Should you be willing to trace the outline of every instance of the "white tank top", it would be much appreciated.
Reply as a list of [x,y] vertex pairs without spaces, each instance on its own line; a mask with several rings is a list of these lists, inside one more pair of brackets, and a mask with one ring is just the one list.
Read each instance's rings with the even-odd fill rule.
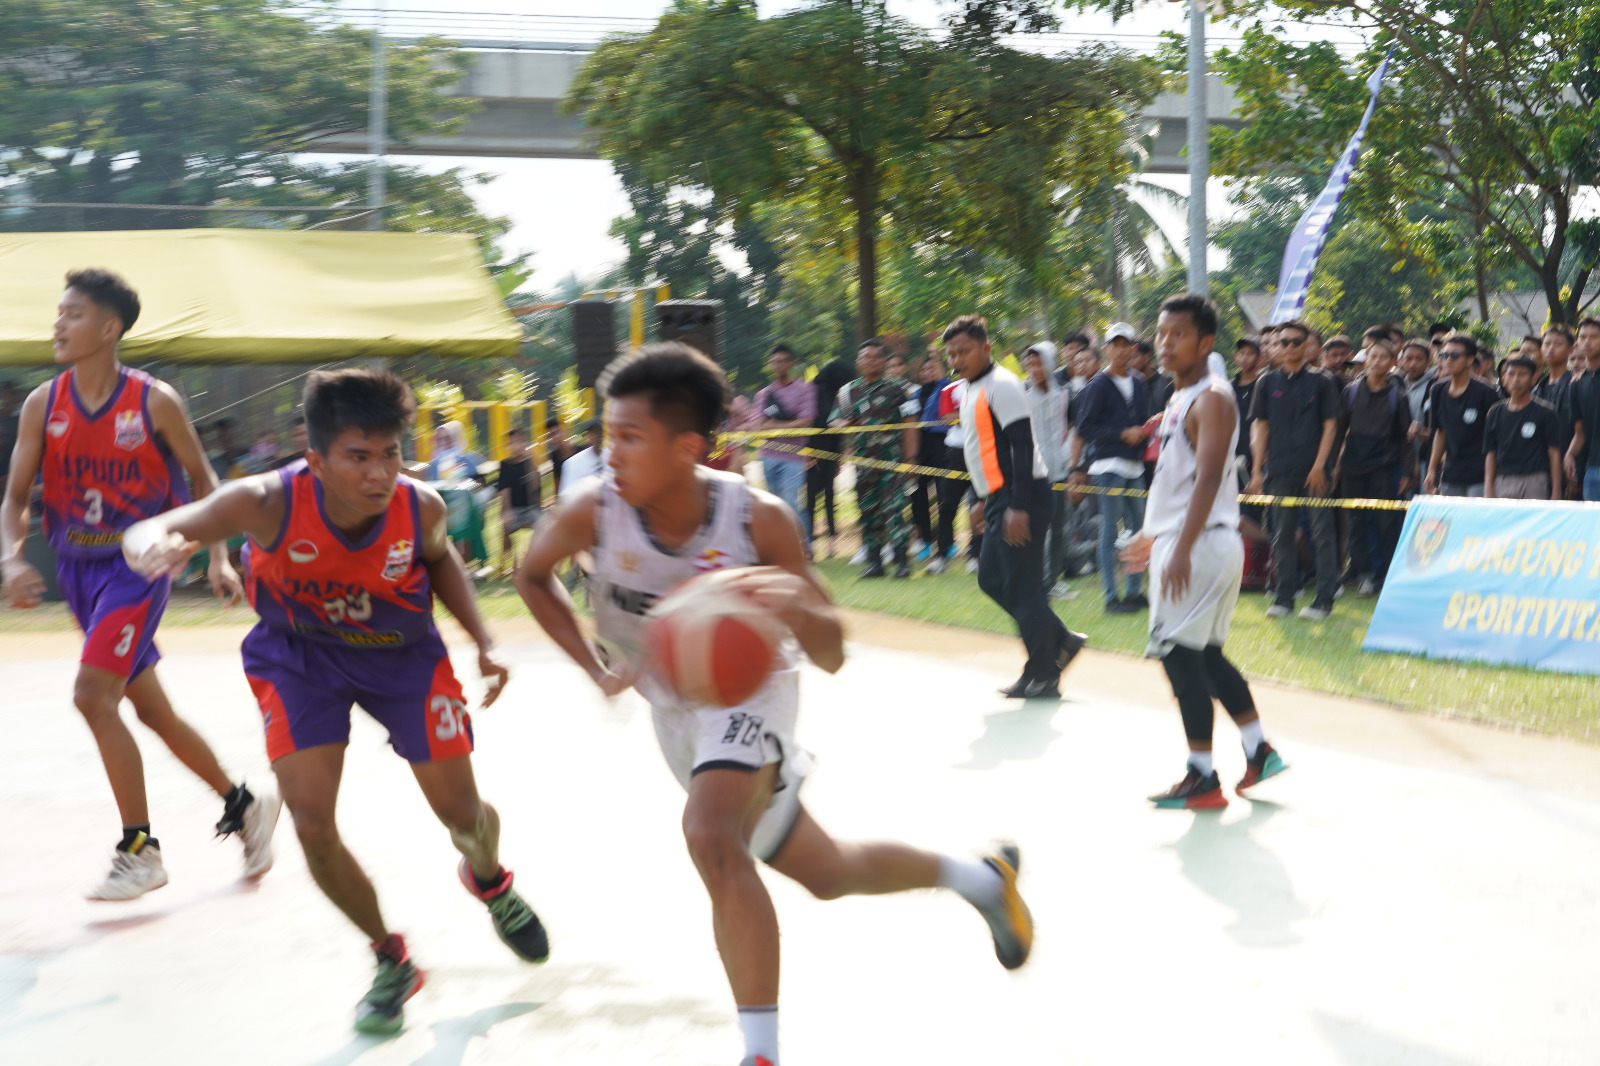
[[1176,533],[1181,529],[1196,479],[1196,453],[1184,430],[1184,422],[1193,403],[1208,389],[1227,390],[1227,398],[1236,415],[1220,485],[1204,528],[1223,527],[1237,531],[1239,523],[1238,489],[1234,463],[1239,429],[1236,401],[1227,382],[1209,374],[1197,383],[1175,393],[1169,400],[1158,430],[1160,449],[1146,504],[1144,532],[1153,537]]
[[701,467],[699,473],[710,485],[707,512],[699,531],[681,547],[674,549],[659,544],[646,526],[639,512],[621,499],[605,477],[596,514],[593,570],[587,581],[600,642],[614,661],[637,662],[644,653],[643,627],[646,611],[676,585],[703,572],[758,563],[757,553],[749,535],[751,493],[742,476]]

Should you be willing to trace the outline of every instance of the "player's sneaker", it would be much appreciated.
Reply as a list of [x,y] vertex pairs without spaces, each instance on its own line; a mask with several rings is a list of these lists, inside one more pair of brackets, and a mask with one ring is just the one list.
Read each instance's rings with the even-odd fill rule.
[[1262,741],[1255,755],[1247,760],[1246,771],[1235,787],[1235,791],[1241,793],[1257,784],[1286,770],[1288,766],[1269,742]]
[[1288,617],[1292,610],[1292,604],[1287,604],[1280,602],[1276,602],[1268,607],[1265,612],[1266,617],[1274,619],[1280,619]]
[[486,890],[478,889],[467,859],[463,858],[458,868],[460,879],[469,892],[485,903],[490,913],[495,931],[501,940],[520,958],[533,963],[543,963],[549,958],[549,948],[547,934],[535,912],[512,888],[514,874],[506,869],[499,883]]
[[383,951],[376,951],[378,970],[370,990],[357,1006],[354,1028],[361,1033],[384,1035],[396,1032],[403,1026],[403,1004],[424,985],[425,975],[412,962],[408,953],[399,962]]
[[168,884],[168,877],[163,865],[159,847],[153,843],[144,843],[135,851],[115,849],[111,868],[103,880],[86,894],[86,898],[93,901],[129,901]]
[[260,876],[270,870],[273,864],[272,839],[282,806],[280,797],[276,793],[268,792],[260,794],[251,794],[247,803],[225,806],[224,816],[216,826],[217,836],[225,836],[237,833],[244,849],[244,876],[248,878]]
[[1045,679],[1032,679],[1024,675],[1011,685],[999,690],[1000,694],[1006,698],[1027,700],[1042,699],[1060,699],[1061,695],[1057,682]]
[[1001,879],[1001,898],[997,907],[977,907],[990,927],[994,942],[996,957],[1007,970],[1016,970],[1026,962],[1031,952],[1034,930],[1031,914],[1017,887],[1017,880],[1020,869],[1020,850],[1015,843],[1006,842],[997,846],[994,853],[984,858],[984,863],[994,869]]
[[1182,780],[1165,792],[1150,796],[1150,800],[1157,808],[1198,810],[1219,809],[1226,807],[1228,800],[1222,791],[1219,778],[1215,771],[1203,776],[1191,766]]

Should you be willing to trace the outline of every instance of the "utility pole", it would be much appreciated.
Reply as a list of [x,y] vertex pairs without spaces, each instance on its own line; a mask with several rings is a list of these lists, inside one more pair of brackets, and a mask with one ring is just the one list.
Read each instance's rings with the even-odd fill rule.
[[371,56],[371,72],[369,94],[369,114],[368,147],[370,158],[368,174],[368,210],[367,229],[376,231],[384,229],[384,208],[386,197],[386,179],[385,160],[387,113],[386,67],[386,50],[384,36],[384,0],[377,0],[375,6]]
[[1190,28],[1188,44],[1188,76],[1187,93],[1188,115],[1188,167],[1190,182],[1188,205],[1188,260],[1187,283],[1190,293],[1208,294],[1206,186],[1209,174],[1207,105],[1206,100],[1206,15],[1205,0],[1190,0]]

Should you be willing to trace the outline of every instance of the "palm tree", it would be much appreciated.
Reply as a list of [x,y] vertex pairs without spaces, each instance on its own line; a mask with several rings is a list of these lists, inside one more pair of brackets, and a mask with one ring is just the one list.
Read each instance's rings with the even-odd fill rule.
[[1162,259],[1175,262],[1183,257],[1145,204],[1152,202],[1164,204],[1181,212],[1187,210],[1188,199],[1184,195],[1141,176],[1149,166],[1155,139],[1153,126],[1142,124],[1131,127],[1122,153],[1130,166],[1120,180],[1106,179],[1089,193],[1080,216],[1083,221],[1094,220],[1104,231],[1104,257],[1096,271],[1097,281],[1111,294],[1119,319],[1126,316],[1126,277],[1160,271]]

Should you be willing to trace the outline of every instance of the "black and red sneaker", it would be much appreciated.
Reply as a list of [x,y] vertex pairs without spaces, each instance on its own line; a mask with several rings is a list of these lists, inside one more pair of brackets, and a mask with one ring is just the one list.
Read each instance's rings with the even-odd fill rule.
[[1269,778],[1277,775],[1289,768],[1270,743],[1263,740],[1254,756],[1248,758],[1245,773],[1236,785],[1235,790],[1240,793]]
[[1155,807],[1165,809],[1212,810],[1226,808],[1228,801],[1221,788],[1220,781],[1215,771],[1203,776],[1191,765],[1182,779],[1166,792],[1148,797]]
[[543,963],[549,958],[549,947],[547,935],[536,913],[512,888],[514,874],[502,867],[500,879],[487,889],[479,887],[467,861],[464,857],[458,868],[460,879],[469,892],[484,903],[489,911],[496,934],[518,956],[528,962]]

